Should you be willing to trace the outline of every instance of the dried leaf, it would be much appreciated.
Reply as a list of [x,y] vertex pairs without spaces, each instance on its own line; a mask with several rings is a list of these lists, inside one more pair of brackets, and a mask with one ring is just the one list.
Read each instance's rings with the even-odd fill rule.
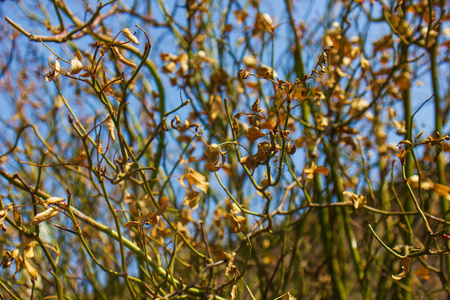
[[218,166],[211,163],[208,163],[203,166],[207,169],[207,170],[211,172],[215,172],[221,169],[221,166]]
[[205,154],[207,157],[209,162],[213,164],[217,164],[221,155],[221,147],[218,145],[214,143],[207,147],[206,151],[205,149]]
[[249,77],[250,73],[249,71],[242,69],[241,68],[238,72],[238,77],[242,78],[243,79],[247,79]]
[[16,247],[15,249],[11,254],[11,255],[14,259],[16,264],[16,270],[14,274],[13,273],[13,277],[15,277],[15,275],[23,269],[24,263],[23,265],[23,260],[22,256],[20,256],[18,247],[17,249]]
[[163,214],[166,210],[168,205],[169,200],[168,197],[161,197],[159,203],[160,206],[159,207],[155,213],[155,215],[159,216]]
[[29,240],[25,246],[24,247],[24,258],[33,258],[35,256],[34,251],[34,245],[35,247],[38,243],[37,241],[33,240]]
[[138,67],[134,63],[126,59],[120,54],[119,50],[115,47],[111,47],[112,50],[116,58],[121,62],[130,67],[134,68]]
[[55,197],[49,197],[51,198],[47,198],[44,202],[47,204],[57,204],[66,200],[65,198]]
[[209,182],[206,182],[206,177],[190,168],[189,172],[182,175],[179,180],[181,184],[185,189],[186,187],[184,184],[184,179],[187,179],[190,185],[194,185],[198,187],[199,189],[205,193],[206,193],[209,186]]
[[14,206],[13,210],[13,214],[15,222],[18,227],[22,227],[23,225],[23,220],[21,215],[18,209]]
[[446,197],[449,195],[450,191],[450,187],[437,183],[434,183],[433,185],[433,189],[437,194],[441,196]]
[[52,71],[45,75],[44,79],[48,82],[50,82],[54,80],[58,74],[60,70],[60,66],[59,59],[56,59],[55,64],[55,66]]
[[2,231],[6,231],[6,228],[4,224],[4,221],[6,217],[9,212],[9,211],[13,209],[13,204],[11,203],[6,206],[6,207],[1,210],[0,211],[0,227]]
[[35,225],[40,224],[40,223],[50,219],[58,214],[58,211],[51,207],[49,208],[43,212],[40,213],[35,216],[31,223],[31,225]]
[[31,265],[27,258],[25,258],[24,261],[24,265],[27,271],[31,277],[32,280],[35,281],[37,280],[37,277],[38,273],[36,269]]
[[183,205],[189,205],[191,209],[195,209],[199,207],[198,206],[200,198],[200,192],[193,190],[192,191],[188,191],[186,194],[186,196],[184,199]]
[[122,30],[122,34],[131,42],[135,44],[139,44],[139,40],[137,39],[135,35],[132,34],[128,28],[126,28]]
[[402,263],[403,263],[402,267],[403,271],[400,274],[396,275],[392,275],[392,278],[395,280],[400,280],[404,278],[409,271],[410,263],[411,259],[407,257],[406,257],[402,259]]
[[418,269],[414,272],[415,275],[425,280],[429,280],[430,278],[430,270],[422,265],[420,265]]
[[251,108],[254,113],[260,112],[262,110],[259,107],[259,102],[260,104],[259,96],[253,104],[252,104]]
[[113,142],[114,142],[116,138],[115,135],[115,126],[113,121],[110,115],[108,114],[104,121],[104,123],[108,131]]
[[77,50],[74,55],[71,61],[71,74],[76,74],[80,72],[83,68],[81,61],[82,59],[81,53]]
[[125,228],[131,228],[136,227],[140,225],[140,222],[134,221],[130,221],[126,223],[122,226]]
[[230,213],[229,215],[230,227],[232,232],[235,233],[242,231],[244,228],[246,219],[245,217],[233,214]]
[[259,130],[259,128],[254,126],[250,128],[245,135],[250,142],[252,142],[260,138],[265,136],[265,134]]
[[267,121],[261,124],[261,129],[267,129],[272,130],[276,127],[274,125],[271,121]]
[[323,174],[323,175],[327,176],[329,172],[328,168],[321,166],[316,166],[316,165],[315,161],[313,161],[310,168],[306,168],[304,169],[304,173],[306,173],[308,179],[313,179],[316,174],[319,173]]
[[358,209],[362,207],[366,204],[367,204],[367,199],[365,195],[357,195],[348,191],[344,191],[343,194],[351,198],[355,209]]
[[237,295],[237,285],[233,284],[232,289],[230,295],[231,299],[230,297],[231,300],[235,300]]
[[1,265],[3,269],[10,268],[12,266],[12,262],[14,259],[11,254],[10,251],[6,251],[4,256],[1,262]]

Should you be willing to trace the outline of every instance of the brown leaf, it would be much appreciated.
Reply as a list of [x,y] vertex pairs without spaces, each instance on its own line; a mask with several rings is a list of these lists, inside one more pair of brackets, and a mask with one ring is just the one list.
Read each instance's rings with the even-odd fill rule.
[[254,127],[254,126],[250,128],[245,135],[250,142],[252,142],[260,138],[265,136],[266,135],[262,132],[260,130],[258,127]]
[[14,221],[15,219],[16,224],[18,227],[22,227],[23,225],[23,220],[21,215],[18,209],[14,206],[13,211]]
[[233,214],[229,214],[230,227],[232,232],[235,233],[242,231],[245,225],[246,218],[242,216]]
[[252,104],[251,108],[254,113],[260,112],[262,110],[259,107],[259,102],[260,104],[259,96],[253,104]]
[[211,172],[215,172],[221,169],[221,166],[218,166],[211,163],[208,163],[203,166],[207,169],[207,170]]
[[134,221],[130,221],[126,223],[122,226],[125,228],[131,228],[136,227],[140,225],[140,222]]
[[271,121],[267,121],[261,124],[261,129],[266,129],[273,130],[275,128],[273,123]]
[[159,216],[163,214],[166,210],[168,205],[169,200],[168,197],[161,197],[159,203],[160,206],[159,207],[155,213],[155,215]]
[[407,257],[403,258],[402,259],[402,267],[403,271],[400,274],[396,275],[392,275],[392,278],[395,280],[400,280],[404,278],[409,271],[409,270],[411,259]]
[[219,160],[221,153],[221,147],[218,145],[214,143],[207,147],[206,151],[205,149],[205,154],[207,157],[209,162],[216,165]]

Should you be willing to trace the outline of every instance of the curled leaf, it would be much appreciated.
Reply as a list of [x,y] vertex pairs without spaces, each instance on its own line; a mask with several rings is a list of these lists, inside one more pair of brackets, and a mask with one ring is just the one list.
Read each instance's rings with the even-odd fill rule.
[[83,68],[81,61],[82,59],[81,53],[77,50],[74,55],[71,61],[71,74],[76,74],[80,72]]
[[31,223],[31,225],[36,225],[49,219],[50,219],[58,214],[58,211],[51,207],[49,208],[43,212],[40,213],[35,216]]
[[235,233],[242,231],[244,229],[245,225],[246,218],[242,216],[233,214],[229,214],[230,227],[232,232]]
[[1,210],[0,211],[0,227],[2,231],[6,231],[6,228],[4,224],[4,221],[7,215],[12,208],[13,210],[13,204],[11,203]]
[[44,76],[44,79],[48,82],[50,82],[54,80],[58,74],[60,70],[60,64],[58,59],[56,59],[54,68],[52,65],[53,70],[49,72],[49,73]]
[[407,257],[403,258],[402,259],[402,267],[403,271],[400,274],[396,275],[392,275],[392,278],[395,280],[400,280],[404,278],[409,271],[409,270],[411,259]]
[[15,220],[17,226],[19,227],[23,226],[23,220],[21,215],[18,209],[14,206],[13,211],[14,220]]
[[126,28],[122,30],[122,34],[131,42],[135,44],[139,44],[139,40],[137,39],[135,35],[132,34],[128,28]]
[[206,151],[205,149],[205,154],[208,158],[208,161],[213,164],[216,164],[219,160],[221,152],[221,147],[218,145],[214,143],[207,147]]
[[111,47],[112,50],[116,58],[121,62],[126,65],[130,67],[134,68],[138,67],[134,63],[126,59],[120,54],[119,50],[115,47]]
[[32,280],[35,281],[37,280],[37,277],[38,273],[35,267],[31,265],[27,258],[25,258],[23,262],[24,262],[24,265],[27,271],[31,277]]
[[367,200],[365,195],[357,195],[348,191],[344,191],[343,194],[351,198],[355,209],[358,209],[362,207],[366,204],[367,204]]
[[115,135],[115,126],[113,121],[110,115],[108,114],[104,121],[106,127],[108,131],[113,142],[114,142],[116,138]]
[[47,198],[44,202],[47,204],[57,204],[66,200],[65,198],[57,197],[49,197],[51,198]]
[[198,206],[200,198],[200,192],[193,190],[192,191],[188,191],[186,194],[186,196],[184,199],[183,205],[189,205],[191,209],[196,209]]

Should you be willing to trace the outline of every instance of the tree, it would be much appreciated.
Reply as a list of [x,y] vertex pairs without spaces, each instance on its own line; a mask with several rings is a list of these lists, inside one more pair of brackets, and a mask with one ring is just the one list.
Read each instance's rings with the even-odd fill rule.
[[1,233],[4,276],[0,279],[2,294],[13,299],[50,296],[91,299],[171,298],[215,299],[374,298],[444,297],[450,294],[448,247],[449,204],[447,126],[450,108],[448,76],[450,42],[446,1],[333,1],[308,4],[286,0],[283,5],[253,1],[112,1],[107,2],[25,1],[2,3],[2,9],[8,8],[2,27],[1,74],[2,134],[1,141]]

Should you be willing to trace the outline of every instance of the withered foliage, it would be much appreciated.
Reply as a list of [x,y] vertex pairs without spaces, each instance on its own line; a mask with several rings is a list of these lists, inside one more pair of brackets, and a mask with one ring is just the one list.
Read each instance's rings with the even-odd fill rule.
[[449,126],[450,105],[448,77],[450,40],[449,17],[445,1],[328,1],[249,1],[33,1],[1,1],[0,8],[6,12],[0,35],[0,101],[2,105],[0,145],[0,238],[2,274],[0,298],[17,299],[317,299],[401,299],[450,297],[450,210]]

